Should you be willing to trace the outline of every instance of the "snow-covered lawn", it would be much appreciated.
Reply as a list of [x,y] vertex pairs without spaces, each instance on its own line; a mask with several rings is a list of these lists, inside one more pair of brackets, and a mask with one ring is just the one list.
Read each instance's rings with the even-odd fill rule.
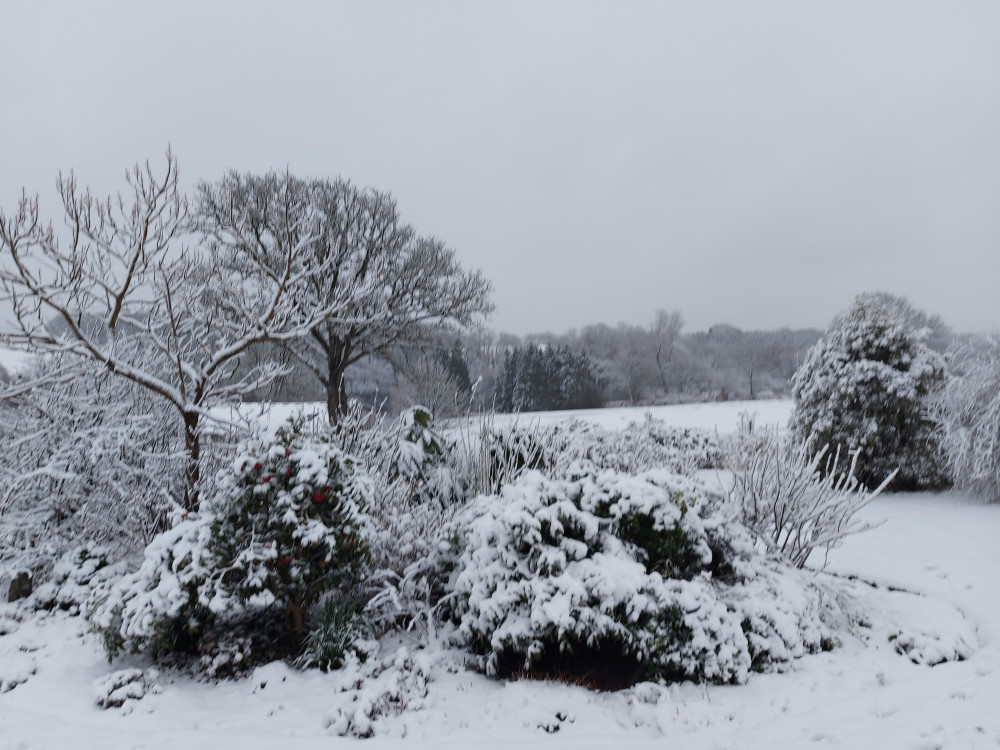
[[[983,506],[954,493],[883,496],[863,511],[866,518],[886,522],[831,553],[829,571],[838,574],[823,581],[856,619],[839,633],[841,645],[831,652],[802,657],[784,674],[753,675],[746,686],[644,685],[616,693],[595,693],[579,687],[524,681],[499,684],[462,668],[460,654],[419,652],[405,641],[410,653],[359,690],[350,669],[339,673],[295,672],[278,663],[261,668],[245,680],[212,684],[150,671],[148,662],[124,657],[110,666],[96,637],[86,633],[86,622],[60,614],[30,620],[9,604],[0,607],[0,748],[218,748],[321,748],[365,741],[370,748],[404,747],[699,748],[996,748],[1000,743],[1000,582],[1000,505]],[[383,722],[375,739],[359,740],[339,737],[334,730],[371,697],[392,693],[407,680],[398,694],[411,701],[406,711]],[[107,710],[97,707],[94,684],[129,666],[141,669],[154,686],[144,697]],[[747,403],[656,408],[653,415],[676,424],[731,430]],[[602,425],[619,426],[643,417],[643,409],[595,415]],[[756,402],[766,407],[760,418],[785,424],[788,402]],[[915,662],[960,657],[934,666]],[[382,657],[392,662],[395,648],[387,645]]]

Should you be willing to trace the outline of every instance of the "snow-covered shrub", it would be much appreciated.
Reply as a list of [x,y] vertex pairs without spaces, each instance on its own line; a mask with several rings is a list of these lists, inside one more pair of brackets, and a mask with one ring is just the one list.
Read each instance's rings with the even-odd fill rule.
[[894,477],[890,473],[875,490],[868,491],[853,475],[859,455],[854,453],[844,462],[839,447],[831,457],[827,445],[815,452],[807,444],[779,436],[777,429],[756,426],[752,418],[743,416],[736,434],[727,440],[725,448],[725,466],[734,476],[729,498],[741,521],[770,551],[779,553],[797,567],[803,567],[813,551],[818,549],[827,553],[847,536],[867,530],[873,525],[856,519],[856,514],[875,498]]
[[216,614],[210,607],[213,597],[212,577],[216,574],[216,564],[209,548],[211,539],[211,516],[201,515],[182,519],[172,528],[154,538],[144,551],[143,560],[138,570],[125,576],[105,590],[96,592],[88,610],[88,617],[102,635],[106,649],[112,657],[123,650],[149,653],[156,659],[173,652],[196,654],[202,631],[213,624]]
[[[701,487],[687,478],[659,470],[632,477],[579,463],[571,479],[553,480],[531,471],[496,496],[481,497],[469,505],[443,533],[432,562],[442,579],[440,612],[455,624],[455,641],[475,654],[488,675],[554,677],[602,687],[621,687],[642,680],[696,679],[723,683],[745,681],[751,668],[819,648],[823,631],[812,594],[802,594],[801,601],[785,599],[757,606],[742,584],[769,577],[788,585],[788,569],[756,560],[748,532],[719,515]],[[802,580],[789,583],[790,591],[804,591]],[[779,633],[779,625],[791,622],[793,633]],[[786,648],[765,649],[768,643],[788,644]]]
[[273,441],[250,440],[219,481],[219,493],[209,504],[214,517],[211,548],[219,563],[221,589],[241,602],[264,607],[276,606],[288,614],[288,636],[298,645],[304,635],[305,614],[327,592],[356,584],[368,552],[366,510],[371,504],[371,482],[354,458],[340,452],[321,437],[306,440],[297,422],[279,429]]
[[110,654],[124,648],[151,653],[155,657],[174,652],[201,654],[203,667],[211,674],[245,668],[260,659],[298,654],[306,637],[309,612],[330,592],[350,592],[363,574],[367,563],[371,483],[357,463],[322,438],[306,438],[298,421],[278,430],[273,439],[254,438],[244,443],[232,465],[220,475],[218,495],[205,501],[202,513],[184,519],[148,545],[140,570],[116,583],[91,617],[104,634]]
[[925,344],[929,331],[915,329],[911,323],[912,313],[906,301],[878,293],[860,294],[810,351],[791,382],[795,406],[790,431],[802,442],[809,442],[818,449],[829,444],[831,450],[860,451],[855,473],[862,483],[873,487],[898,468],[890,489],[938,488],[949,483],[929,411],[929,402],[945,383],[944,358]]
[[951,378],[935,404],[935,414],[942,448],[956,486],[969,491],[987,501],[1000,501],[1000,334],[992,334],[969,349],[955,354],[953,365],[956,374]]

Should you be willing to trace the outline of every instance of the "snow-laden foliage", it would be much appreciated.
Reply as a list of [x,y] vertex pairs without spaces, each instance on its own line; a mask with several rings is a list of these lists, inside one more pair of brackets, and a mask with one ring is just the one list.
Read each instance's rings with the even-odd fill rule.
[[124,577],[106,591],[97,593],[89,618],[103,635],[108,652],[113,655],[124,649],[147,652],[155,658],[174,651],[195,651],[203,630],[211,624],[214,614],[210,606],[214,599],[213,577],[216,571],[210,548],[212,517],[195,515],[181,520],[170,529],[154,538],[144,551],[143,561],[137,571]]
[[608,468],[632,474],[658,467],[680,472],[717,465],[719,453],[717,440],[704,431],[673,428],[658,420],[648,419],[621,432],[600,428],[577,420],[545,428],[530,424],[499,427],[489,415],[478,420],[465,420],[444,434],[431,430],[433,445],[443,446],[443,456],[435,451],[415,451],[418,457],[430,455],[433,471],[419,496],[377,481],[378,510],[374,515],[378,532],[372,541],[380,572],[379,590],[369,605],[382,627],[406,624],[432,638],[436,629],[433,602],[442,592],[434,576],[429,574],[427,559],[440,529],[450,522],[463,503],[480,496],[497,494],[528,471],[538,471],[550,478],[566,478],[582,458],[599,469]]
[[950,380],[935,404],[935,413],[942,448],[956,485],[988,501],[1000,501],[1000,334],[995,333],[968,350],[956,353],[953,367],[957,372]]
[[150,543],[140,569],[117,583],[91,615],[94,622],[103,631],[111,654],[123,648],[151,653],[155,657],[173,652],[202,653],[202,666],[212,675],[222,668],[239,670],[265,656],[296,655],[305,640],[309,615],[327,594],[349,592],[359,580],[367,563],[371,482],[355,461],[325,440],[303,436],[300,423],[291,423],[270,439],[248,440],[218,480],[219,490],[200,514],[192,514]]
[[840,544],[845,537],[871,528],[872,524],[856,519],[856,514],[875,498],[893,478],[892,473],[876,488],[870,491],[859,483],[854,473],[858,457],[856,452],[845,460],[839,447],[831,456],[827,445],[815,452],[807,444],[779,436],[777,429],[761,428],[751,418],[743,417],[737,433],[725,442],[725,466],[734,476],[729,498],[741,521],[768,550],[779,553],[797,567],[803,567],[814,550],[829,551]]
[[[659,470],[632,477],[580,463],[571,479],[552,480],[533,470],[497,495],[475,499],[444,532],[432,561],[441,579],[441,613],[455,624],[455,640],[478,656],[488,675],[555,677],[602,687],[620,687],[645,679],[687,679],[743,683],[752,669],[820,648],[827,631],[820,619],[821,597],[790,569],[755,558],[752,540],[744,528],[723,519],[698,485],[686,478]],[[784,588],[791,594],[766,599]]]
[[400,477],[407,485],[412,499],[417,502],[434,502],[445,505],[454,502],[461,491],[455,484],[454,476],[448,464],[448,453],[452,448],[434,427],[432,412],[421,405],[403,410],[399,417],[396,430],[396,438],[393,442],[394,454],[388,469],[390,481]]
[[146,392],[108,374],[105,368],[53,356],[38,360],[21,381],[0,386],[0,437],[6,449],[0,467],[0,565],[33,570],[36,580],[44,578],[52,564],[66,552],[88,541],[108,546],[117,558],[139,551],[165,525],[167,510],[182,498],[184,485],[183,462],[178,451],[184,440],[179,431],[172,429],[165,407]]
[[796,404],[791,423],[792,434],[818,448],[829,445],[831,450],[860,451],[855,475],[865,484],[873,487],[898,468],[890,489],[938,488],[948,482],[929,411],[929,402],[945,383],[944,358],[925,344],[929,331],[913,328],[905,301],[882,294],[861,293],[811,350],[792,380],[792,391]]
[[326,591],[354,584],[367,553],[367,522],[364,511],[371,505],[371,482],[353,457],[347,456],[322,439],[306,439],[296,423],[278,430],[274,440],[248,442],[219,481],[219,494],[212,500],[210,511],[214,515],[212,548],[223,572],[220,579],[221,586],[244,603],[252,601],[264,606],[276,604],[290,614],[293,632],[301,634],[304,614]]

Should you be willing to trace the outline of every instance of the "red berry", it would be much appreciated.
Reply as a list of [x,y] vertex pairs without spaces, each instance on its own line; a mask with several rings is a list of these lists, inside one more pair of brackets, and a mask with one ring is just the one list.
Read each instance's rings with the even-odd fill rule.
[[320,491],[316,491],[313,497],[314,503],[322,503],[325,498],[324,494]]
[[269,476],[264,476],[261,481],[264,483],[269,483],[271,479],[271,477]]
[[261,463],[258,462],[254,464],[254,469],[259,470],[261,467]]

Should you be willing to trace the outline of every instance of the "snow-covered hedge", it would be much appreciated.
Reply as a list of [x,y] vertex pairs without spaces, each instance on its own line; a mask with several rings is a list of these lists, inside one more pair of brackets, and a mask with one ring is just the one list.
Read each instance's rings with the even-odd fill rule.
[[570,679],[601,687],[619,687],[646,679],[687,679],[742,683],[751,670],[821,648],[829,634],[821,619],[822,597],[792,568],[755,557],[752,540],[740,525],[726,521],[701,487],[685,477],[658,470],[633,477],[579,463],[566,480],[549,479],[538,472],[529,472],[496,496],[481,497],[469,505],[445,531],[432,562],[441,580],[440,612],[455,624],[455,641],[475,653],[486,673],[500,677],[521,675]]
[[917,330],[911,321],[915,313],[904,300],[879,293],[860,294],[810,351],[791,381],[795,407],[791,423],[792,433],[803,442],[810,441],[816,450],[828,445],[831,450],[860,451],[855,473],[866,486],[875,487],[898,468],[890,489],[936,488],[948,484],[947,472],[941,457],[929,408],[931,400],[945,383],[944,358],[925,344],[930,330]]
[[548,459],[553,475],[561,475],[577,461],[585,460],[600,468],[627,473],[639,473],[655,468],[667,469],[676,473],[689,474],[697,470],[716,468],[721,465],[721,451],[718,438],[707,430],[674,427],[647,414],[643,422],[634,422],[620,430],[611,430],[579,420],[574,420],[548,428],[546,440]]
[[266,657],[297,654],[305,639],[310,612],[331,592],[343,593],[356,583],[367,560],[371,482],[355,461],[323,439],[306,437],[297,423],[279,430],[273,440],[253,439],[244,444],[230,467],[218,478],[219,494],[205,501],[202,513],[184,518],[148,546],[140,569],[117,583],[91,615],[94,622],[104,633],[110,653],[123,649],[150,652],[154,657],[173,652],[201,653],[208,673],[248,666],[264,649]]

